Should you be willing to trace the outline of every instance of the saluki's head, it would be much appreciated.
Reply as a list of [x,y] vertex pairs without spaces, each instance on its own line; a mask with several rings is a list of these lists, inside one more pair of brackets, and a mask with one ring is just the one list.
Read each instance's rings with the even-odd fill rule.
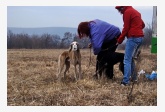
[[79,46],[78,42],[75,41],[71,43],[70,46],[69,51],[79,51]]

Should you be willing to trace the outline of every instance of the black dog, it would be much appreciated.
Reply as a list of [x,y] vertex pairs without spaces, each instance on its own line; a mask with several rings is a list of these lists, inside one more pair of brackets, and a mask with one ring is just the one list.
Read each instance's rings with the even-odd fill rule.
[[101,77],[103,73],[104,72],[108,79],[112,79],[114,75],[113,72],[113,66],[118,63],[119,63],[119,69],[124,75],[124,62],[123,64],[124,57],[124,53],[114,52],[103,51],[98,55],[97,60],[96,68],[96,72],[95,77],[96,75],[98,79],[98,75]]

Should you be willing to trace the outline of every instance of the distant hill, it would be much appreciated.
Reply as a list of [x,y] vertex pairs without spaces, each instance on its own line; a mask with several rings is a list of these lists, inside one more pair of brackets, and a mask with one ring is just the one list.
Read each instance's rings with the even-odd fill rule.
[[10,31],[15,34],[20,34],[20,33],[32,35],[34,34],[39,35],[45,34],[58,35],[62,38],[63,37],[65,32],[69,32],[73,34],[76,34],[77,32],[77,28],[65,27],[46,27],[32,28],[21,28],[13,27],[9,27],[8,26],[7,31],[11,30]]

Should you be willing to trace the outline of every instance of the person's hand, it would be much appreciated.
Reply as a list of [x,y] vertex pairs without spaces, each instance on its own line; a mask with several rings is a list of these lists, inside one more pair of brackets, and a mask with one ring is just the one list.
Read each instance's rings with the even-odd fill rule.
[[92,46],[91,42],[89,45],[88,43],[88,48],[91,48]]
[[117,45],[119,45],[118,41],[116,44]]

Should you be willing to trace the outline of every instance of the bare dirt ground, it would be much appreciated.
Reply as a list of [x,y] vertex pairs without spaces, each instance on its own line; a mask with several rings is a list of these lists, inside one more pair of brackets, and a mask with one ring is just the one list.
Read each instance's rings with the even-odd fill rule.
[[[139,78],[138,83],[134,84],[131,99],[128,99],[128,94],[130,93],[132,85],[125,87],[119,86],[122,79],[122,74],[118,68],[118,64],[115,65],[114,70],[115,78],[112,80],[94,80],[93,75],[95,71],[96,56],[92,53],[91,56],[92,56],[90,65],[89,67],[90,58],[90,54],[89,49],[81,49],[82,63],[83,79],[76,81],[74,78],[74,69],[72,65],[65,80],[63,77],[61,83],[57,79],[57,67],[58,55],[65,49],[39,49],[35,50],[21,49],[17,49],[9,50],[8,48],[7,55],[7,105],[10,106],[63,106],[128,106],[157,106],[157,80],[149,81],[142,74]],[[138,63],[138,71],[142,69],[150,74],[153,70],[157,70],[157,54],[151,54],[149,49],[143,49],[141,53],[141,59]]]

